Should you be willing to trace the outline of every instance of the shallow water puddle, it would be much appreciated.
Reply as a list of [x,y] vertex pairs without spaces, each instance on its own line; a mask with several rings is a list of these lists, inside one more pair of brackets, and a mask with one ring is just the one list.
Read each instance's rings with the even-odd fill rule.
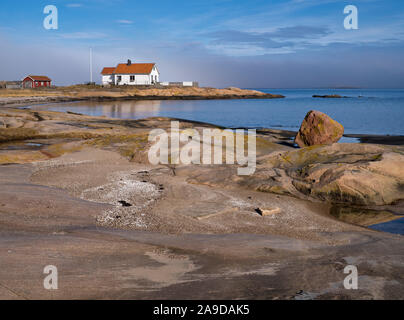
[[11,143],[1,143],[0,146],[0,151],[8,151],[15,150],[13,151],[33,150],[39,150],[45,146],[45,145],[41,143],[27,142],[13,142]]
[[388,211],[380,210],[375,210],[363,208],[343,206],[336,205],[331,207],[330,211],[330,215],[344,222],[350,223],[354,224],[368,227],[373,228],[374,225],[389,223],[394,223],[395,220],[399,220],[399,216],[395,214]]
[[369,228],[380,231],[396,234],[404,235],[404,217],[396,220],[378,224],[376,224],[369,226]]

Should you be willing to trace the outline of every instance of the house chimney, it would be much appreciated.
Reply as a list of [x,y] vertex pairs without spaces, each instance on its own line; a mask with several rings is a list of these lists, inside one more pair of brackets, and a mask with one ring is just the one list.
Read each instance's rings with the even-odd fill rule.
[[129,67],[132,63],[130,59],[129,60],[128,58],[127,64]]

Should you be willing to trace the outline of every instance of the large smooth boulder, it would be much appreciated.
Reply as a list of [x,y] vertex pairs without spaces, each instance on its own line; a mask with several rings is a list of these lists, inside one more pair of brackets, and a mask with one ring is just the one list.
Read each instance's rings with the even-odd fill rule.
[[[365,206],[378,206],[393,205],[404,200],[404,149],[378,145],[346,143],[329,145],[314,146],[283,152],[277,152],[260,159],[254,175],[238,179],[237,183],[242,186],[259,191],[289,195],[308,200],[319,200],[335,204]],[[230,181],[226,176],[226,181]]]
[[331,118],[327,115],[321,112],[312,110],[308,112],[305,118],[302,123],[299,131],[295,139],[295,143],[301,147],[305,147],[317,145],[329,145],[334,143],[340,140],[343,135],[344,131],[344,127],[339,123]]

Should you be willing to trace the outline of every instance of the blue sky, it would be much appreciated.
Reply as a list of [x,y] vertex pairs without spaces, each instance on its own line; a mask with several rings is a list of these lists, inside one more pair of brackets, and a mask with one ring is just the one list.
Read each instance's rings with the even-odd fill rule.
[[[346,86],[391,88],[404,87],[404,1],[384,0],[343,1],[339,0],[298,0],[274,1],[204,0],[172,1],[96,0],[17,1],[2,0],[0,4],[0,79],[20,79],[26,74],[45,74],[51,76],[57,84],[81,83],[89,80],[88,53],[90,46],[94,51],[94,78],[100,80],[99,71],[105,66],[113,66],[130,58],[136,62],[156,62],[161,72],[161,79],[167,81],[194,80],[210,86],[270,87],[279,88]],[[359,12],[359,30],[345,30],[343,26],[345,5],[355,5]],[[54,5],[58,8],[59,20],[59,30],[45,30],[43,25],[45,5]]]

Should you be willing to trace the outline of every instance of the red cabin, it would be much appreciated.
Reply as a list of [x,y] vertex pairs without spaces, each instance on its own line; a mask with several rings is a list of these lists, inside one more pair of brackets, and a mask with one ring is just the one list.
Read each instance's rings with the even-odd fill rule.
[[45,76],[36,76],[30,75],[23,79],[22,86],[24,88],[33,88],[46,87],[50,87],[51,85],[51,81],[52,81],[49,77]]

